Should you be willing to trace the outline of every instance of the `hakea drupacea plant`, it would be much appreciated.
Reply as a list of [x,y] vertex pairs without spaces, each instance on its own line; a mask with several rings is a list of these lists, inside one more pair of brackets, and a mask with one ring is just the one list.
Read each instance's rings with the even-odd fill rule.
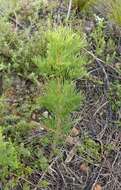
[[87,63],[87,58],[84,54],[83,49],[86,45],[86,41],[85,36],[82,32],[81,36],[77,33],[73,32],[70,28],[66,27],[59,27],[51,31],[47,32],[47,50],[46,57],[39,56],[34,58],[34,61],[37,67],[38,73],[46,79],[47,83],[45,86],[45,90],[42,96],[38,98],[37,104],[42,107],[45,107],[48,111],[52,113],[52,117],[47,118],[43,118],[43,122],[50,128],[53,130],[52,143],[54,144],[54,148],[61,140],[63,140],[70,130],[72,126],[72,122],[71,120],[70,113],[74,111],[83,103],[84,97],[82,93],[77,93],[73,80],[79,77],[83,77],[87,76],[87,72],[86,67]]

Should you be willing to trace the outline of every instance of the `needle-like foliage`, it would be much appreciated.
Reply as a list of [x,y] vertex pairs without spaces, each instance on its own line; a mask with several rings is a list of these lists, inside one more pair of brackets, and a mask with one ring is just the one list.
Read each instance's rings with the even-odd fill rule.
[[35,57],[34,61],[37,67],[39,74],[47,78],[49,82],[45,88],[45,94],[41,97],[40,97],[38,101],[40,106],[45,108],[51,113],[52,117],[44,119],[46,126],[53,131],[54,129],[54,136],[52,137],[54,149],[60,140],[62,140],[64,136],[68,133],[72,126],[72,123],[70,119],[70,113],[76,110],[82,103],[83,95],[76,92],[76,90],[72,84],[71,80],[75,79],[79,77],[83,77],[87,75],[86,64],[87,64],[87,60],[83,53],[82,49],[86,46],[86,41],[83,32],[81,36],[77,33],[73,32],[69,27],[59,27],[51,31],[47,32],[47,51],[46,56]]
[[59,140],[63,141],[64,136],[66,136],[69,132],[72,126],[72,124],[70,118],[70,113],[74,111],[81,105],[84,98],[82,94],[77,93],[74,87],[75,86],[69,83],[71,82],[65,81],[64,84],[60,83],[60,81],[53,80],[49,82],[49,83],[46,87],[44,96],[39,98],[38,100],[38,104],[45,108],[51,113],[51,117],[43,119],[46,126],[48,126],[48,130],[49,129],[53,131],[54,129],[54,135],[52,138],[52,140],[54,140],[53,144],[56,145],[58,144]]
[[46,94],[42,97],[40,97],[39,101],[42,106],[45,107],[51,112],[55,115],[60,115],[61,117],[65,117],[69,115],[70,113],[71,112],[75,110],[80,104],[80,102],[83,98],[78,94],[74,88],[74,85],[71,84],[67,81],[64,82],[64,84],[62,84],[57,81],[51,81],[46,87]]
[[48,43],[47,48],[47,53],[46,57],[44,57],[40,56],[35,58],[34,61],[37,66],[39,70],[39,73],[44,76],[56,77],[60,77],[60,76],[66,79],[70,79],[79,77],[87,75],[86,71],[85,66],[87,62],[83,54],[82,53],[82,49],[86,46],[86,42],[84,34],[82,32],[82,36],[80,36],[76,33],[75,33],[69,28],[63,27],[59,27],[52,31],[47,32],[47,39]]

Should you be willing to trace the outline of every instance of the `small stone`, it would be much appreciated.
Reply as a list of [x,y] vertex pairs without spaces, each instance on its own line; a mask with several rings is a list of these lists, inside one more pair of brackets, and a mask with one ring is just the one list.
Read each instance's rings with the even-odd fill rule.
[[74,145],[74,141],[73,137],[69,136],[68,136],[66,140],[66,143],[70,145]]
[[117,69],[121,69],[121,63],[119,62],[115,63],[116,70]]
[[78,136],[80,134],[80,130],[75,127],[71,130],[71,136],[74,137]]
[[86,173],[89,171],[89,168],[87,164],[86,163],[82,163],[80,166],[80,171]]
[[45,116],[46,120],[49,116],[49,115],[48,111],[44,111],[42,114],[44,118]]
[[93,190],[102,190],[102,189],[101,185],[97,183],[97,184],[94,185]]

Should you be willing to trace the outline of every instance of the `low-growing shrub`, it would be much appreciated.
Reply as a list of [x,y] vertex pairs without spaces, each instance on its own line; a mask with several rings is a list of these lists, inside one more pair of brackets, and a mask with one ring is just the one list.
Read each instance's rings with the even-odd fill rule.
[[41,28],[32,35],[26,31],[25,30],[16,32],[14,32],[12,28],[12,24],[9,22],[4,18],[0,18],[0,71],[7,71],[7,72],[11,70],[22,74],[23,75],[28,75],[27,73],[31,74],[32,73],[35,66],[34,66],[33,62],[33,58],[36,54],[36,56],[43,54],[41,55],[44,55],[46,51],[46,43],[43,30],[42,26]]

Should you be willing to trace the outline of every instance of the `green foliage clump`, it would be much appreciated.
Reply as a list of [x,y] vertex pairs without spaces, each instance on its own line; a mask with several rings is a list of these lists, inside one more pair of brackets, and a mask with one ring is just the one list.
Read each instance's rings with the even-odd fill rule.
[[89,163],[99,162],[101,159],[100,149],[100,145],[94,141],[94,140],[87,136],[85,136],[82,144],[77,148],[81,156]]
[[2,97],[0,97],[0,123],[1,123],[5,122],[3,121],[4,119],[4,115],[7,109],[7,105],[5,103],[5,99],[2,95]]
[[16,130],[12,129],[14,127],[10,126],[6,129],[5,130],[7,134],[10,133],[12,134],[12,138],[17,142],[15,143],[18,143],[25,139],[26,136],[29,135],[30,131],[32,131],[33,127],[33,125],[32,125],[25,120],[22,121],[21,119],[21,121],[17,123],[16,128]]
[[14,9],[14,13],[18,11],[20,8],[20,2],[16,0],[10,0],[8,1],[0,0],[0,4],[2,16],[7,17],[13,12]]
[[67,81],[64,82],[64,84],[59,84],[59,82],[57,81],[51,81],[46,87],[46,94],[42,97],[40,97],[40,104],[44,107],[45,107],[55,115],[55,114],[59,114],[61,117],[65,117],[76,108],[79,104],[81,99],[80,94],[77,94],[76,90],[75,90],[73,85],[69,85],[71,84]]
[[0,0],[1,14],[3,16],[7,18],[17,17],[17,19],[18,19],[20,23],[28,23],[28,22],[32,24],[33,23],[36,21],[37,21],[38,17],[38,11],[41,6],[42,6],[43,2],[43,0],[35,0],[37,1],[29,0],[24,1],[12,0],[7,1],[1,0]]
[[121,107],[121,84],[117,81],[118,82],[114,82],[111,86],[109,94],[109,98],[112,108],[113,111],[118,113],[120,111]]
[[0,177],[3,178],[7,177],[7,176],[11,174],[9,173],[19,168],[19,164],[20,164],[17,157],[17,152],[12,143],[9,140],[8,142],[4,140],[4,137],[2,136],[2,132],[0,128],[0,169],[1,167],[0,173]]
[[115,59],[116,55],[116,46],[115,42],[112,38],[106,39],[106,34],[105,32],[106,24],[103,18],[101,18],[97,16],[96,15],[97,24],[96,28],[93,31],[90,36],[91,36],[92,40],[92,44],[90,44],[94,46],[94,52],[96,56],[96,57],[100,58],[108,64],[112,63]]
[[11,57],[13,53],[14,49],[16,49],[18,44],[18,41],[16,33],[13,33],[12,28],[9,22],[7,22],[4,18],[0,18],[0,64],[1,70],[8,69],[9,67]]
[[95,18],[99,20],[98,23],[96,29],[94,29],[94,30],[91,35],[91,36],[94,41],[95,47],[94,46],[95,50],[95,53],[97,56],[101,56],[103,54],[106,44],[104,32],[105,24],[103,19],[101,19],[100,21],[98,17]]
[[49,186],[49,182],[46,180],[41,180],[41,182],[39,184],[41,188],[47,188]]
[[121,1],[119,0],[108,0],[106,3],[107,7],[107,11],[108,9],[107,13],[110,20],[112,20],[112,21],[120,26],[121,26]]
[[99,0],[74,0],[73,2],[73,6],[79,10],[82,11],[83,10],[84,11],[88,10],[88,9],[96,4]]
[[85,76],[87,73],[85,67],[86,63],[87,65],[87,61],[85,58],[83,54],[80,54],[80,50],[82,53],[82,49],[86,46],[86,41],[83,32],[81,37],[76,33],[73,32],[70,28],[64,27],[59,27],[51,31],[47,32],[47,42],[48,42],[47,46],[47,50],[46,57],[44,56],[35,57],[34,61],[38,68],[38,72],[42,75],[48,77],[60,77],[64,78],[69,79]]
[[[44,118],[43,121],[50,131],[51,133],[51,142],[52,144],[52,140],[54,145],[57,145],[61,143],[64,144],[63,139],[69,132],[72,126],[72,124],[70,120],[70,113],[79,107],[83,100],[83,95],[80,94],[76,92],[73,85],[72,85],[67,81],[64,82],[64,84],[60,83],[58,82],[60,81],[53,80],[46,86],[45,95],[41,97],[38,99],[38,103],[41,107],[45,107],[51,114],[51,117],[47,118]],[[44,143],[46,140],[46,144],[48,144],[50,137],[44,139]]]
[[[40,56],[41,52],[43,55],[46,48],[45,41],[44,42],[44,37],[43,35],[38,32],[36,33],[31,38],[26,41],[25,39],[21,40],[23,39],[20,37],[19,45],[17,49],[13,52],[11,63],[12,63],[12,66],[16,71],[27,74],[27,72],[31,73],[33,71],[34,65],[33,67],[33,62],[32,60],[34,56],[39,54]],[[27,37],[26,35],[25,37]],[[41,37],[43,36],[43,38]]]
[[36,153],[36,156],[37,158],[34,163],[34,166],[37,170],[38,168],[41,169],[43,171],[44,171],[48,168],[49,164],[48,159],[44,156],[42,151],[40,150],[39,149]]
[[[37,32],[35,32],[31,37],[30,30],[28,33],[26,30],[15,32],[12,27],[12,23],[9,23],[6,18],[0,18],[0,71],[8,71],[13,70],[17,72],[22,73],[22,75],[27,75],[27,73],[30,73],[30,75],[33,71],[34,66],[33,61],[33,57],[39,55],[44,55],[46,50],[46,42],[44,36],[43,30],[42,28]],[[41,29],[41,33],[40,31]]]

